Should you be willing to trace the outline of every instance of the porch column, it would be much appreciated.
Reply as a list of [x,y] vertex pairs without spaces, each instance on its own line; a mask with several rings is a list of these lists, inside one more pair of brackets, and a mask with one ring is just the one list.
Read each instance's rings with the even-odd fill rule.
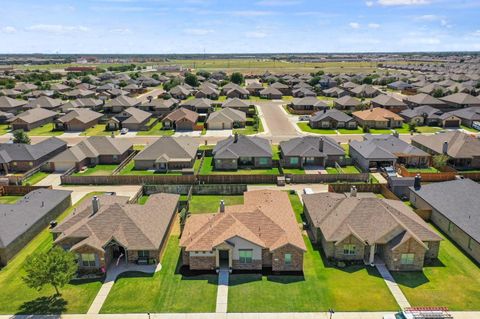
[[375,244],[371,245],[370,248],[369,263],[370,265],[374,264],[375,248]]
[[219,251],[217,248],[215,251],[216,264],[216,268],[219,268],[220,267],[219,262]]

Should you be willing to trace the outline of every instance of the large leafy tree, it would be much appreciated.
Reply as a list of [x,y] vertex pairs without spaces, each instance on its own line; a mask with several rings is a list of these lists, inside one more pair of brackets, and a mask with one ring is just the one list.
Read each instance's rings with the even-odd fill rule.
[[27,258],[24,267],[26,274],[23,278],[24,282],[30,287],[38,290],[39,291],[46,285],[53,285],[57,295],[60,295],[59,288],[63,287],[73,279],[78,267],[73,253],[65,251],[59,247],[55,247],[47,252],[42,252],[31,255]]
[[444,154],[440,154],[433,156],[432,160],[433,162],[433,166],[436,168],[441,168],[446,166],[448,162],[449,158],[449,156]]
[[198,79],[196,75],[191,73],[187,73],[185,76],[185,83],[193,87],[197,87],[199,84],[199,83]]
[[244,82],[244,77],[242,73],[238,72],[233,72],[230,77],[230,81],[233,83],[240,85]]
[[13,133],[13,141],[14,143],[25,144],[30,144],[31,142],[30,138],[29,137],[24,131],[25,130],[15,130]]

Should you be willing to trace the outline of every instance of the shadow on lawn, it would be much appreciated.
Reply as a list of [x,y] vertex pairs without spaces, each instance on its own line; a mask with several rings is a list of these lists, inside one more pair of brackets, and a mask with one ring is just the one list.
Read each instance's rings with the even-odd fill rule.
[[60,296],[52,295],[54,296],[48,296],[40,297],[36,299],[26,302],[21,305],[17,315],[34,314],[42,315],[53,314],[60,314],[66,311],[67,301]]
[[182,255],[180,251],[178,256],[175,271],[175,275],[180,275],[182,276],[181,280],[200,280],[204,281],[205,280],[210,284],[218,284],[218,275],[213,271],[194,271],[190,270],[188,266],[182,266]]

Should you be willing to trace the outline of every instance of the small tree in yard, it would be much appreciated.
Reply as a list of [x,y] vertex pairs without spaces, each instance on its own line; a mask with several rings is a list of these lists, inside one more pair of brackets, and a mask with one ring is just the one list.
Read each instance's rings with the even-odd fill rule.
[[416,124],[412,122],[410,122],[408,123],[409,131],[412,132],[416,132]]
[[433,156],[432,161],[433,159],[433,165],[435,168],[439,168],[444,167],[446,166],[449,158],[448,155],[442,154],[437,155]]
[[74,278],[74,276],[77,271],[77,264],[73,253],[65,251],[59,247],[55,247],[47,252],[42,252],[31,255],[27,258],[24,267],[26,274],[23,278],[28,287],[36,289],[39,291],[46,285],[52,285],[56,291],[56,295],[60,295],[59,288],[63,287]]
[[25,144],[30,144],[31,142],[31,141],[28,135],[22,130],[15,130],[13,133],[13,141],[14,143]]
[[233,83],[240,85],[244,82],[244,77],[242,73],[238,72],[234,72],[231,74],[230,81]]

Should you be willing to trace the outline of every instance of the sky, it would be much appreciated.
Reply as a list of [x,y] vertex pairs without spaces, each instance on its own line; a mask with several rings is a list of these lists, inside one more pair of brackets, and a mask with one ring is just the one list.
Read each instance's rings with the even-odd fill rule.
[[245,53],[364,52],[474,51],[480,51],[480,0],[266,0],[237,0],[231,1],[209,0],[79,0],[75,1],[47,0],[0,0],[0,53],[109,53],[113,54],[130,53],[156,54],[187,53]]

